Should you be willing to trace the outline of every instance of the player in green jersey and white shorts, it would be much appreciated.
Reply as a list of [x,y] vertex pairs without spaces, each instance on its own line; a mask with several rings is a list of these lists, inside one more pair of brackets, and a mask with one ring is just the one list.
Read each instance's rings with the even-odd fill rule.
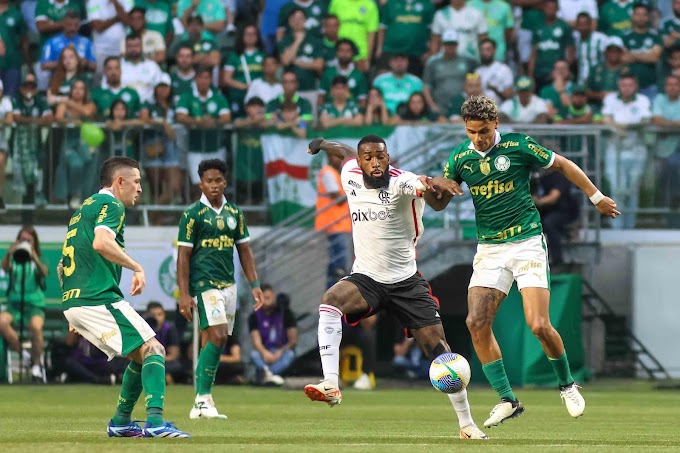
[[[126,253],[124,241],[125,209],[134,206],[141,192],[141,179],[138,161],[124,157],[113,157],[104,162],[100,173],[101,191],[86,199],[70,219],[59,265],[57,269],[63,291],[62,300],[64,315],[72,328],[112,359],[116,356],[126,356],[132,359],[124,373],[116,412],[107,429],[109,437],[154,437],[181,438],[192,437],[162,419],[165,389],[165,349],[155,337],[154,331],[124,298],[119,286],[123,267],[134,271],[130,296],[141,295],[146,283],[144,269]],[[131,414],[143,389],[145,393],[147,423],[143,429],[131,420]]]
[[[570,415],[576,418],[584,413],[585,402],[572,378],[563,342],[558,332],[552,327],[549,316],[550,282],[547,250],[542,232],[540,217],[530,194],[529,183],[531,168],[537,166],[555,169],[586,193],[601,214],[613,218],[620,214],[614,201],[603,195],[575,163],[541,146],[529,136],[518,133],[498,133],[498,108],[493,100],[485,96],[472,96],[462,105],[461,112],[469,139],[454,148],[445,167],[444,177],[467,185],[474,203],[479,244],[473,265],[473,273],[469,286],[467,324],[471,334],[475,350],[483,366],[484,373],[501,398],[501,402],[494,407],[484,425],[490,427],[521,414],[524,408],[512,391],[504,367],[500,350],[492,330],[493,321],[501,302],[505,299],[515,280],[521,293],[527,323],[540,342],[556,373],[561,394]],[[425,194],[425,201],[436,210],[444,209],[452,197],[449,191],[440,196],[430,193]],[[432,185],[438,185],[436,177]]]
[[177,280],[180,295],[179,304],[180,314],[190,321],[193,317],[192,308],[196,308],[204,341],[196,369],[196,393],[194,405],[190,412],[190,419],[207,418],[228,418],[217,411],[211,393],[221,354],[234,327],[237,298],[234,270],[234,247],[236,247],[243,270],[250,284],[255,302],[255,311],[261,307],[263,298],[252,252],[249,245],[249,235],[243,212],[225,198],[227,166],[221,159],[202,160],[198,167],[202,197],[186,209],[180,219],[178,239]]

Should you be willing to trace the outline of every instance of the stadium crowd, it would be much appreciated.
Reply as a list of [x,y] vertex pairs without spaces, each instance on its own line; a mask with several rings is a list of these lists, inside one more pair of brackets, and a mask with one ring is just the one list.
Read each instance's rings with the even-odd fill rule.
[[[0,120],[5,127],[0,136],[0,211],[6,207],[2,192],[6,173],[12,173],[12,187],[23,203],[62,203],[76,209],[83,197],[96,190],[95,170],[111,153],[140,159],[150,186],[152,204],[184,203],[193,197],[185,181],[197,184],[196,166],[203,158],[236,156],[234,165],[243,182],[254,188],[265,178],[259,135],[268,129],[304,137],[310,128],[461,122],[460,107],[467,97],[482,93],[497,100],[505,124],[608,124],[621,132],[605,151],[605,174],[611,186],[638,186],[648,160],[643,139],[621,126],[651,122],[659,126],[677,126],[680,119],[680,0],[280,0],[261,2],[250,0],[0,0]],[[677,139],[671,136],[651,154],[659,180],[669,182],[678,166]],[[102,122],[108,132],[99,152],[82,140],[78,125],[91,121]],[[251,190],[253,204],[262,202],[261,190]],[[617,226],[634,226],[635,216],[627,216]],[[636,194],[625,205],[637,207]],[[9,155],[13,166],[5,169]]]

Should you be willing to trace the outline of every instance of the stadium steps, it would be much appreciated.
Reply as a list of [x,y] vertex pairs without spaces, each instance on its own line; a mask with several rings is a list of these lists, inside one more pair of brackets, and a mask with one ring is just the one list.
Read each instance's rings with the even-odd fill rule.
[[640,372],[645,374],[652,380],[662,379],[669,380],[670,376],[668,372],[650,351],[633,333],[628,326],[628,321],[626,317],[617,314],[600,294],[596,291],[584,277],[583,281],[584,323],[588,323],[596,319],[600,320],[604,326],[605,335],[604,365],[603,370],[608,376],[633,377]]

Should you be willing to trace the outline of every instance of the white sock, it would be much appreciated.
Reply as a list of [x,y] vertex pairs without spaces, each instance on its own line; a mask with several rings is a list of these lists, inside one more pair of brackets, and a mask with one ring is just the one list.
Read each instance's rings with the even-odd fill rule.
[[451,394],[448,394],[448,396],[458,417],[460,429],[474,423],[471,413],[470,406],[467,397],[467,393],[466,388],[460,392]]
[[338,386],[339,374],[339,349],[342,337],[342,312],[337,308],[330,305],[322,304],[319,307],[319,317],[318,336],[319,350],[325,379]]

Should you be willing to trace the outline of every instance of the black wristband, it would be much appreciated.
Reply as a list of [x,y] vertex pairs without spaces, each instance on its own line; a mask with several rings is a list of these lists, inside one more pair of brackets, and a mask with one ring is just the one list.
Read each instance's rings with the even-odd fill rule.
[[321,145],[324,140],[323,138],[318,138],[313,140],[308,144],[309,148],[313,153],[314,154],[318,153],[321,149]]

